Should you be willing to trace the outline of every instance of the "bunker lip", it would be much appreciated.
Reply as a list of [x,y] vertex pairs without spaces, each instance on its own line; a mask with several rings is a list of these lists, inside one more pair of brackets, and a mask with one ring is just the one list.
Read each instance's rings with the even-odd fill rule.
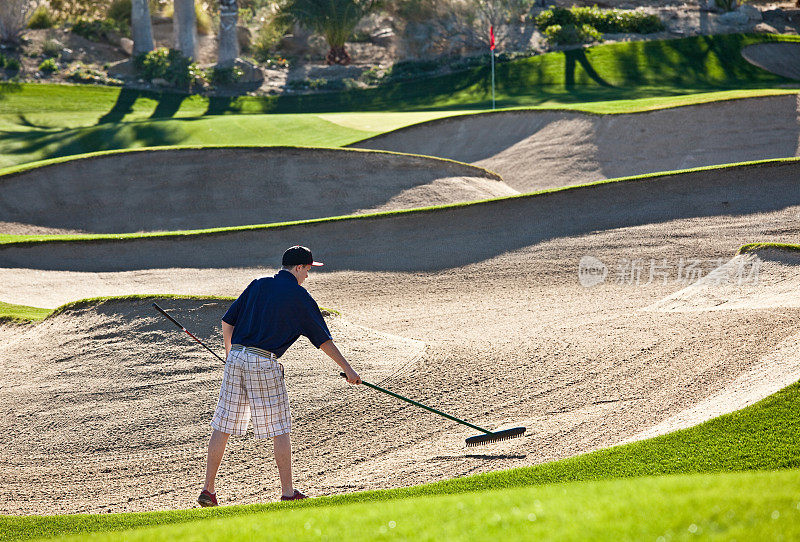
[[798,156],[800,125],[798,119],[797,94],[737,99],[634,113],[600,115],[572,111],[516,110],[450,117],[410,126],[355,143],[351,147],[436,155],[482,166],[498,172],[509,186],[523,193],[539,189],[571,185],[611,178],[745,161]]
[[284,147],[189,147],[98,153],[66,160],[48,161],[36,167],[15,168],[0,177],[4,195],[0,208],[0,219],[6,233],[19,234],[54,233],[110,233],[168,231],[283,222],[477,200],[518,193],[506,186],[498,175],[479,167],[436,158],[384,152]]

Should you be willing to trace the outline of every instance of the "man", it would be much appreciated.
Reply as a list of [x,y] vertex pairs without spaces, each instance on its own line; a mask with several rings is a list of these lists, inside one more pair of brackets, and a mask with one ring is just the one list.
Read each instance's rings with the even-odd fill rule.
[[278,468],[282,492],[281,500],[299,500],[307,497],[293,487],[291,464],[291,419],[282,365],[276,361],[301,335],[305,336],[342,368],[350,384],[360,384],[361,380],[334,344],[317,304],[302,285],[312,267],[324,265],[314,260],[310,249],[295,245],[283,253],[281,270],[272,277],[254,280],[230,307],[222,319],[226,361],[218,404],[211,425],[213,429],[209,445],[205,485],[198,499],[200,506],[217,506],[215,480],[229,436],[244,434],[252,417],[255,438],[273,438],[275,460]]

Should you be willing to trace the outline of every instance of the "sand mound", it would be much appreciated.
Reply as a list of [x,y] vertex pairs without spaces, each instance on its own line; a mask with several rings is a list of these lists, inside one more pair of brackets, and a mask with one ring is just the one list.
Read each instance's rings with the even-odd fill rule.
[[752,160],[798,156],[799,127],[796,95],[785,95],[696,105],[643,113],[619,115],[592,115],[568,112],[536,111],[515,111],[451,117],[408,127],[357,143],[356,147],[414,153],[449,158],[482,166],[498,172],[509,186],[521,192],[617,177]]
[[800,79],[800,43],[762,43],[750,45],[742,49],[742,56],[749,62],[758,67],[780,76],[792,79]]
[[670,312],[684,312],[753,309],[790,308],[800,308],[800,254],[792,252],[773,250],[763,250],[737,256],[685,288],[649,306],[647,310]]
[[[9,498],[0,502],[1,513],[101,512],[106,507],[137,509],[166,505],[195,492],[207,438],[222,375],[222,365],[152,309],[149,300],[109,302],[60,314],[35,326],[13,329],[0,346],[4,377],[0,393],[0,426],[9,439],[0,454],[0,475]],[[319,411],[331,412],[345,388],[334,364],[302,338],[281,360],[285,367],[295,418],[310,419]],[[418,359],[425,347],[424,343],[377,332],[335,316],[326,319],[344,354],[375,378],[383,379]],[[230,302],[210,300],[164,300],[158,302],[211,347],[221,352],[220,317]],[[242,487],[261,488],[256,480],[264,478],[273,486],[272,471],[258,463],[242,481]],[[226,471],[247,470],[250,459],[234,452],[226,458]]]
[[292,148],[213,148],[207,149],[153,150],[107,154],[91,158],[77,159],[0,178],[3,196],[0,202],[0,223],[3,233],[50,233],[54,230],[108,233],[194,229],[267,223],[341,215],[380,209],[385,210],[436,203],[454,203],[517,193],[492,173],[467,165],[430,158],[378,153]]
[[[79,272],[111,272],[147,269],[257,267],[265,265],[265,254],[279,254],[298,239],[317,250],[322,261],[336,262],[336,268],[369,271],[429,271],[471,264],[555,238],[577,236],[614,228],[657,224],[668,233],[670,220],[724,216],[730,222],[735,218],[800,206],[800,184],[796,183],[800,161],[786,161],[684,173],[637,181],[615,182],[529,197],[515,198],[435,211],[316,223],[297,227],[233,232],[222,234],[119,241],[74,242],[0,246],[0,268],[45,269]],[[0,286],[0,299],[17,299],[18,289],[8,272],[6,283]],[[33,298],[37,292],[28,290],[24,292]]]

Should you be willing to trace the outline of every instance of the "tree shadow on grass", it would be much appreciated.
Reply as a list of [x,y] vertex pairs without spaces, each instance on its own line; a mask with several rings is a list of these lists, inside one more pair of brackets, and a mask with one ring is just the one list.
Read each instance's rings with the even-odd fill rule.
[[36,129],[23,132],[0,132],[0,138],[7,144],[11,144],[12,148],[6,148],[2,153],[8,155],[39,155],[34,159],[47,159],[99,151],[141,147],[177,145],[187,137],[183,130],[173,125],[140,122],[127,124],[108,124],[97,126],[59,131]]

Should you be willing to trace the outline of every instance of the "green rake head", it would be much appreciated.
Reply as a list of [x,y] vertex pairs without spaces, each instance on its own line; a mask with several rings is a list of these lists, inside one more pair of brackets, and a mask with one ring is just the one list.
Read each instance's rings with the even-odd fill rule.
[[526,429],[525,427],[517,427],[515,428],[489,433],[472,437],[466,439],[466,446],[471,447],[496,442],[513,438],[521,437],[525,433]]

